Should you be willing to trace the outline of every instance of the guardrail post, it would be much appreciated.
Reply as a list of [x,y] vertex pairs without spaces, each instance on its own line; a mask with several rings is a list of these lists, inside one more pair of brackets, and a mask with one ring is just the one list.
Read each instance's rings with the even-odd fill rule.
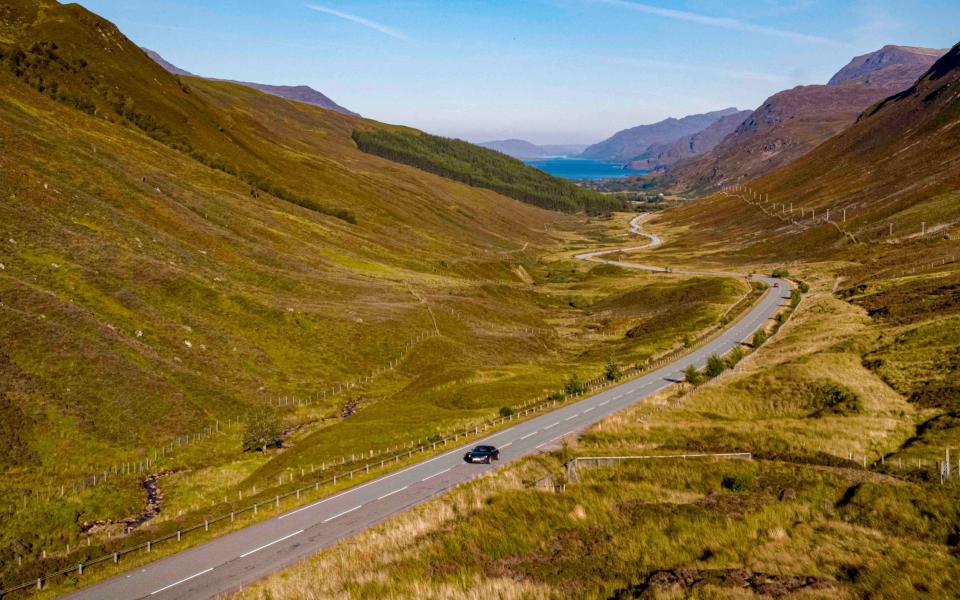
[[181,530],[178,530],[176,535],[177,539],[177,541],[181,541],[181,538],[182,534]]
[[232,511],[231,510],[230,517],[231,522],[234,522],[235,516],[234,512]]
[[278,494],[275,499],[275,507],[278,508],[279,508],[280,504],[280,499]]
[[208,519],[205,519],[204,522],[204,527],[205,531],[208,531],[209,529],[209,523]]
[[42,578],[38,578],[36,584],[36,589],[38,590],[42,590]]
[[83,572],[84,567],[83,563],[79,563],[78,566],[78,574],[82,576]]
[[152,547],[152,541],[147,541],[146,551],[149,552],[151,551]]
[[114,552],[113,555],[113,560],[114,564],[118,564],[119,560],[119,554],[118,552]]

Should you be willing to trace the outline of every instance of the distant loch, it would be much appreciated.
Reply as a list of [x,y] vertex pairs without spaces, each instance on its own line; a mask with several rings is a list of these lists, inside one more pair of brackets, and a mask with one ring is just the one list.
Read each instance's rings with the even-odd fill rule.
[[525,163],[554,176],[573,180],[617,178],[648,172],[644,170],[624,169],[622,164],[604,162],[591,159],[556,157],[543,159],[525,160]]

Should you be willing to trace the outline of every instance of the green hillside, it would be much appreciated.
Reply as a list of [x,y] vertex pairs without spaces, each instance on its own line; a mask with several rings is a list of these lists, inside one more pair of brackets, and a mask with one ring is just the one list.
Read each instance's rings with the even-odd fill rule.
[[584,189],[570,182],[549,175],[501,153],[455,139],[450,139],[410,130],[362,127],[353,132],[353,138],[361,150],[474,186],[490,189],[509,197],[544,208],[568,212],[584,211],[592,215],[601,215],[625,208],[621,200]]

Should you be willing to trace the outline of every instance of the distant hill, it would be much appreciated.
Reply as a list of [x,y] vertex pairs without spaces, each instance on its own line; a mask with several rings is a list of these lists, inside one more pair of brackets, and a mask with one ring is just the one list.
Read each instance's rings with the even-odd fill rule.
[[745,109],[723,117],[716,121],[704,130],[684,137],[671,143],[651,145],[644,153],[634,159],[628,164],[629,168],[653,170],[664,169],[685,159],[708,152],[719,144],[741,124],[753,112]]
[[500,152],[514,158],[523,159],[537,159],[555,156],[570,156],[579,154],[587,148],[587,144],[547,145],[537,145],[527,141],[518,139],[508,139],[478,143],[479,146]]
[[799,86],[776,94],[767,99],[726,138],[709,152],[676,164],[667,176],[678,191],[710,190],[736,181],[752,179],[790,163],[853,123],[864,109],[886,97],[910,86],[945,51],[908,47],[886,46],[876,52],[856,57],[833,77],[830,84]]
[[654,144],[671,144],[683,138],[702,131],[720,119],[738,112],[736,108],[727,108],[722,110],[701,114],[687,116],[679,119],[673,117],[651,124],[643,125],[620,131],[606,140],[590,146],[582,153],[581,157],[612,162],[626,163],[644,154]]
[[[291,86],[273,85],[231,80],[221,80],[213,78],[205,78],[216,81],[228,81],[249,87],[263,92],[290,100],[301,102],[355,117],[360,115],[341,106],[322,93],[306,85]],[[143,47],[143,51],[154,61],[170,73],[181,76],[200,77],[169,62],[158,53],[150,49]]]

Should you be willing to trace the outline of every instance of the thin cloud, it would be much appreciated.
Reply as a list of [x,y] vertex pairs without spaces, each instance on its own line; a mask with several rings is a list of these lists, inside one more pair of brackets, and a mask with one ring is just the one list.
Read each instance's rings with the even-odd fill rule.
[[319,5],[308,4],[306,8],[319,12],[333,16],[356,23],[394,38],[405,41],[410,41],[410,38],[401,32],[372,20]]
[[637,67],[660,68],[664,69],[713,73],[735,78],[775,83],[785,83],[790,79],[783,75],[765,73],[747,70],[710,66],[649,59],[613,56],[605,56],[604,59],[614,64]]
[[738,19],[723,17],[717,17],[684,11],[660,7],[624,0],[592,0],[595,2],[623,8],[661,17],[709,26],[809,43],[837,46],[845,45],[840,42],[824,37],[750,24]]

